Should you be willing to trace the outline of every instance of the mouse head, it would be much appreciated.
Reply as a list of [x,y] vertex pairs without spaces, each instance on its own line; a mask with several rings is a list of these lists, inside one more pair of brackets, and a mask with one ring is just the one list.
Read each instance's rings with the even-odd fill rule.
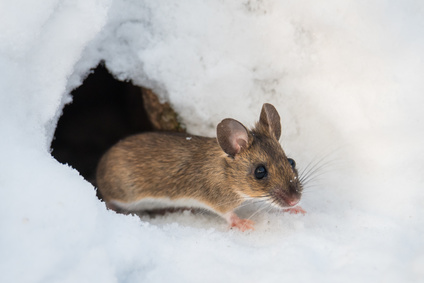
[[217,139],[220,146],[227,155],[225,159],[225,171],[228,182],[238,192],[242,195],[254,198],[264,198],[273,204],[283,207],[290,207],[295,205],[299,202],[302,191],[302,183],[299,181],[295,163],[293,159],[287,158],[279,142],[281,133],[280,116],[272,104],[264,104],[261,111],[260,118],[255,127],[249,131],[239,122],[233,119],[224,119],[217,127]]

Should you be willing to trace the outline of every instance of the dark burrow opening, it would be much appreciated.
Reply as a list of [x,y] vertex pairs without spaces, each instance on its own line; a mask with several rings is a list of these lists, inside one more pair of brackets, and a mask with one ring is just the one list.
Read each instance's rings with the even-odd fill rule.
[[155,94],[151,91],[134,85],[130,82],[119,81],[111,75],[103,64],[99,64],[85,80],[81,86],[72,91],[73,101],[64,107],[63,113],[58,122],[51,146],[52,156],[60,162],[69,165],[78,170],[83,177],[95,186],[95,175],[97,164],[103,154],[113,145],[124,137],[138,133],[155,130],[182,131],[175,113],[167,103],[161,104]]

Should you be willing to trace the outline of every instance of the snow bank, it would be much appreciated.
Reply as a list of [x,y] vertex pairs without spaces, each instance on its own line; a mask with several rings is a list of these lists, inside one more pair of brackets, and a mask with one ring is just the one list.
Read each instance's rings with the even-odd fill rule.
[[[314,1],[127,1],[45,1],[36,5],[26,1],[0,4],[0,127],[1,131],[0,194],[3,204],[0,209],[0,282],[194,282],[245,281],[252,282],[303,281],[369,281],[418,281],[424,279],[424,199],[422,170],[424,166],[422,106],[424,102],[423,65],[423,5],[418,1],[390,2],[329,1],[325,6]],[[226,230],[224,221],[212,215],[173,214],[153,219],[118,215],[105,209],[97,199],[91,186],[72,168],[58,163],[49,155],[49,146],[57,120],[65,103],[69,102],[68,92],[81,83],[84,75],[101,60],[105,60],[107,66],[118,78],[153,88],[174,106],[191,132],[213,136],[215,126],[222,118],[233,117],[250,126],[257,120],[262,102],[272,102],[282,115],[284,148],[302,169],[323,158],[325,175],[305,191],[303,207],[309,211],[306,216],[287,215],[275,210],[254,214],[257,231],[245,233]],[[261,208],[250,205],[237,212],[247,218]]]

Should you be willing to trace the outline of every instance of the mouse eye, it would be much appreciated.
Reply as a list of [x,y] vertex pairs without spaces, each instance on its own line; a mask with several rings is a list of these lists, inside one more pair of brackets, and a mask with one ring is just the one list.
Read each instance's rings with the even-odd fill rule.
[[255,170],[254,174],[255,174],[256,179],[262,179],[267,176],[267,172],[266,168],[262,165],[258,166]]
[[288,159],[288,160],[293,169],[295,169],[296,165],[296,163],[293,159],[289,158]]

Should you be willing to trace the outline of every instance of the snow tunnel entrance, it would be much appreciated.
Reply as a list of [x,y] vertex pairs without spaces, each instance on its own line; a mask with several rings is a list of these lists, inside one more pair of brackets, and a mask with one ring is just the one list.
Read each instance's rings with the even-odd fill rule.
[[64,107],[63,113],[58,122],[51,146],[52,156],[60,162],[69,165],[78,170],[85,179],[95,185],[95,173],[97,164],[104,152],[121,139],[127,136],[147,131],[158,130],[182,131],[175,113],[167,103],[161,104],[156,96],[152,91],[136,86],[129,82],[118,81],[110,74],[104,65],[100,63],[85,80],[81,86],[72,91],[73,101]]

